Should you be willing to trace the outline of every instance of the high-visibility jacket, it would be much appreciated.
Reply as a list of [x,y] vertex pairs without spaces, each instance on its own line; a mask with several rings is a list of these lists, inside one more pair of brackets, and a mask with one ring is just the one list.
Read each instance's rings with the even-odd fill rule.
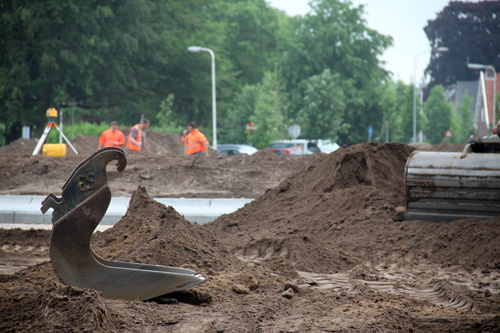
[[[103,132],[99,140],[100,145],[101,144],[105,146],[103,147],[119,147],[125,144],[125,139],[123,131],[117,130],[113,132],[111,128],[110,129],[103,131]],[[121,144],[117,144],[117,142],[119,143]]]
[[205,152],[209,144],[209,143],[204,134],[202,133],[196,128],[185,137],[182,137],[182,140],[185,145],[187,145],[187,154],[190,155],[200,152],[202,153]]
[[[142,141],[143,137],[143,132],[141,128],[140,124],[135,124],[137,125],[133,126],[128,137],[128,141],[126,147],[134,151],[142,151],[143,149],[146,145],[146,140]],[[132,143],[131,139],[133,136],[134,140],[138,142],[138,144]],[[135,131],[136,135],[133,135]]]

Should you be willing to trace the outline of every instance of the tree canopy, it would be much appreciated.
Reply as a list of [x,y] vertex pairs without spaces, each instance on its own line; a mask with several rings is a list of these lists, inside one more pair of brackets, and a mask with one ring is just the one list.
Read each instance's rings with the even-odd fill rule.
[[433,88],[428,99],[425,104],[425,112],[427,119],[425,129],[426,136],[431,144],[437,144],[442,142],[448,129],[451,130],[452,126],[453,109],[451,105],[446,103],[443,86],[439,85]]
[[350,144],[363,141],[366,137],[365,133],[368,126],[384,122],[381,118],[383,111],[375,106],[370,99],[375,94],[374,90],[383,82],[388,79],[388,73],[382,68],[378,58],[386,48],[392,44],[392,38],[382,35],[367,27],[364,17],[364,6],[355,7],[348,1],[327,0],[319,1],[310,1],[311,13],[302,17],[296,17],[291,22],[293,28],[288,32],[294,35],[287,37],[290,42],[283,59],[283,76],[285,80],[285,86],[291,97],[290,115],[294,117],[298,111],[308,107],[300,91],[301,83],[307,81],[310,77],[322,74],[324,70],[329,69],[332,74],[337,74],[344,94],[346,114],[344,120],[351,130],[339,132],[339,141]]
[[[388,77],[378,58],[393,41],[366,26],[363,6],[356,7],[346,0],[314,0],[310,2],[311,13],[302,17],[290,17],[270,7],[266,0],[215,0],[208,3],[200,0],[123,0],[107,2],[92,0],[42,1],[6,0],[1,3],[0,40],[0,122],[4,124],[9,140],[20,137],[20,125],[29,125],[39,133],[46,123],[45,110],[50,107],[60,107],[78,104],[78,116],[92,115],[106,121],[118,120],[122,124],[134,125],[142,114],[164,131],[177,131],[189,121],[196,121],[210,138],[212,116],[211,61],[209,53],[188,53],[188,46],[200,46],[214,50],[216,66],[217,126],[220,142],[259,140],[259,145],[282,137],[289,125],[299,122],[304,130],[302,137],[329,139],[348,144],[365,141],[367,126],[380,127],[389,116],[386,109],[389,99],[383,96],[390,91]],[[256,133],[245,133],[245,123],[254,120],[258,128]],[[399,112],[400,107],[391,103],[393,112]]]
[[[500,68],[500,11],[500,1],[484,1],[474,2],[452,1],[440,12],[434,20],[430,20],[424,29],[433,50],[430,63],[425,72],[432,77],[426,91],[439,84],[446,86],[455,83],[459,80],[477,80],[478,72],[467,68],[467,63],[477,63],[487,65],[492,65],[496,68]],[[438,47],[448,47],[448,52],[440,54],[436,51]]]

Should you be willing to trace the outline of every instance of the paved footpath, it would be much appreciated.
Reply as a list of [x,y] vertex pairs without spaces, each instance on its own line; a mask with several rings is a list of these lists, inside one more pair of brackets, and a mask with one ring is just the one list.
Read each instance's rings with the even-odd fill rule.
[[[254,199],[237,198],[216,198],[212,199],[208,198],[153,198],[157,201],[167,206],[171,206],[189,221],[197,223],[201,225],[212,221],[221,215],[231,213],[242,207]],[[40,211],[41,203],[45,198],[45,196],[25,195],[0,195],[0,229],[12,225],[40,225],[41,229],[51,225],[52,208],[45,215]],[[109,226],[113,225],[125,215],[130,199],[126,197],[113,197],[106,213],[99,226]]]

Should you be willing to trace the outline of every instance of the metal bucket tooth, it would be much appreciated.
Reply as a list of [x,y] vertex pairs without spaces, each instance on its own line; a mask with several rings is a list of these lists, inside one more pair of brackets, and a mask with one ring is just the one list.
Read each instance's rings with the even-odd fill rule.
[[44,214],[50,207],[54,209],[52,220],[53,224],[50,246],[50,254],[52,265],[56,273],[64,283],[81,288],[91,288],[101,291],[104,297],[117,299],[138,300],[146,300],[176,291],[195,286],[206,281],[204,277],[189,269],[105,260],[97,256],[91,248],[90,243],[91,236],[105,214],[111,200],[111,193],[107,184],[106,165],[113,160],[117,160],[117,170],[122,171],[126,165],[125,153],[120,148],[105,148],[96,152],[77,167],[63,187],[62,198],[58,198],[51,192],[43,202],[41,210]]

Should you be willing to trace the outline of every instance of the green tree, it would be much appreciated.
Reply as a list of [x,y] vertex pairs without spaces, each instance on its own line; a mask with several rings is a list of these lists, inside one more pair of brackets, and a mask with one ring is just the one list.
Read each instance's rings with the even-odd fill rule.
[[387,78],[388,73],[380,67],[378,57],[392,43],[392,39],[368,28],[363,17],[364,11],[363,6],[353,7],[351,2],[335,0],[316,0],[310,2],[311,13],[302,18],[298,17],[290,21],[291,28],[287,37],[290,42],[283,54],[282,62],[283,75],[287,91],[290,95],[290,117],[295,117],[297,112],[304,108],[303,101],[300,91],[301,82],[315,75],[320,75],[326,69],[330,69],[331,73],[340,75],[346,103],[346,113],[345,122],[351,127],[347,133],[340,135],[341,143],[354,143],[366,140],[366,129],[368,125],[381,122],[383,111],[379,107],[376,87],[383,83]]
[[338,141],[340,134],[345,134],[349,128],[349,124],[344,121],[345,117],[345,99],[341,85],[340,74],[333,75],[328,68],[322,74],[310,77],[309,79],[304,81],[304,98],[303,107],[298,113],[297,120],[302,129],[302,137],[310,139],[329,139],[334,142]]
[[405,84],[401,81],[395,82],[388,82],[384,85],[380,87],[380,93],[377,99],[380,103],[380,107],[383,111],[383,122],[379,126],[378,140],[385,142],[386,120],[388,123],[389,141],[396,142],[409,142],[412,136],[412,87]]
[[473,113],[471,108],[472,104],[472,99],[466,94],[463,99],[463,103],[459,105],[458,110],[459,122],[458,120],[459,128],[455,132],[457,133],[456,138],[456,143],[465,143],[468,138],[475,133],[473,121]]
[[[234,142],[234,126],[228,119],[234,119],[234,110],[239,108],[237,98],[239,93],[248,85],[255,85],[261,82],[266,71],[272,71],[278,55],[277,49],[278,35],[278,13],[264,0],[217,0],[203,6],[206,12],[203,23],[204,30],[196,31],[196,35],[188,39],[194,41],[189,45],[201,45],[212,49],[216,55],[217,105],[218,135],[222,142]],[[211,100],[211,86],[210,59],[208,55],[193,55],[188,56],[190,63],[186,66],[192,66],[187,75],[189,87],[186,91],[193,101],[186,109],[191,113],[189,117],[194,117],[201,124],[206,123],[206,119],[211,119],[206,111],[211,107],[205,103]]]
[[244,87],[240,93],[236,97],[234,103],[234,107],[228,111],[227,116],[224,121],[226,125],[224,126],[226,133],[222,137],[221,142],[232,143],[247,143],[246,125],[250,120],[255,111],[256,105],[259,95],[259,89],[258,85],[249,85]]
[[[366,126],[382,123],[384,108],[379,96],[387,75],[377,58],[392,41],[367,27],[363,17],[363,7],[353,7],[349,1],[325,0],[311,1],[312,15],[291,18],[271,8],[265,0],[215,0],[208,3],[198,0],[125,0],[106,2],[94,0],[43,1],[5,0],[0,6],[2,10],[0,50],[0,127],[10,141],[20,136],[22,125],[29,125],[41,132],[46,122],[45,111],[48,107],[62,108],[63,102],[77,102],[79,109],[78,115],[90,115],[104,121],[118,120],[123,126],[137,123],[142,113],[153,122],[170,130],[193,120],[202,128],[212,128],[212,107],[211,56],[206,52],[192,54],[187,51],[188,46],[198,45],[213,50],[216,56],[217,118],[221,142],[245,139],[243,125],[253,116],[266,122],[263,87],[268,85],[269,77],[263,74],[279,70],[279,88],[281,121],[279,132],[285,133],[286,125],[300,117],[307,120],[313,134],[313,119],[307,112],[314,112],[322,119],[329,119],[302,97],[304,89],[327,69],[340,83],[346,110],[341,130],[350,126],[350,130],[336,133],[341,143],[352,143],[366,140]],[[314,92],[308,91],[310,100],[327,105]],[[269,126],[271,133],[260,133],[265,142],[274,137],[273,126]],[[170,95],[175,97],[175,103],[167,103]]]
[[[401,114],[397,110],[397,102],[398,96],[397,91],[397,85],[393,83],[384,85],[383,93],[380,97],[380,102],[383,107],[384,111],[383,116],[383,123],[379,125],[378,131],[380,131],[379,140],[385,141],[386,127],[385,121],[388,127],[387,129],[389,136],[389,141],[398,141],[401,135],[400,131],[401,125]],[[401,83],[401,82],[398,82],[398,86]]]
[[450,129],[452,133],[453,137],[445,137],[442,142],[459,142],[461,135],[460,125],[460,120],[459,115],[455,111],[453,107],[452,110],[450,120]]
[[[481,1],[477,2],[451,1],[437,16],[434,20],[429,20],[424,30],[433,49],[430,63],[425,72],[432,76],[426,92],[439,83],[445,86],[455,83],[459,80],[477,80],[477,72],[467,68],[467,63],[477,63],[491,65],[500,68],[500,43],[497,42],[500,38],[500,1]],[[448,47],[449,51],[440,55],[436,52],[437,47]]]
[[235,0],[231,1],[222,1],[218,7],[214,19],[225,22],[224,51],[224,56],[228,58],[234,69],[235,73],[235,83],[242,87],[248,84],[258,84],[262,79],[265,72],[273,69],[277,55],[276,51],[277,43],[277,37],[275,32],[278,28],[278,23],[277,12],[271,9],[266,1],[262,0]]
[[165,100],[160,104],[160,110],[156,116],[157,120],[156,128],[161,131],[165,133],[176,134],[181,134],[186,127],[185,123],[181,122],[179,118],[174,115],[173,109],[175,98],[173,94],[169,94]]
[[276,73],[266,73],[264,77],[263,82],[259,85],[257,99],[255,105],[255,112],[250,118],[251,121],[255,122],[258,130],[248,133],[248,142],[259,149],[267,147],[274,140],[280,139],[284,136],[285,130],[284,116],[283,116],[286,105]]
[[[82,109],[95,116],[99,110],[99,117],[116,119],[123,123],[135,124],[142,114],[154,120],[161,102],[170,94],[177,96],[173,112],[185,122],[194,118],[199,118],[208,123],[211,118],[210,60],[191,62],[187,49],[193,39],[201,43],[214,40],[214,36],[224,36],[223,26],[216,24],[208,16],[207,6],[200,0],[192,0],[167,2],[159,0],[127,0],[104,3],[94,0],[45,1],[41,2],[5,0],[2,4],[2,19],[0,23],[0,96],[2,111],[0,120],[7,124],[7,131],[28,124],[41,130],[46,120],[44,112],[49,107],[59,108],[63,102],[76,101]],[[218,60],[220,79],[230,81],[231,71],[228,60],[222,57]],[[208,84],[198,78],[205,70]],[[209,4],[214,7],[219,1]]]
[[425,129],[425,133],[427,138],[431,144],[437,144],[443,141],[446,131],[451,128],[452,122],[452,114],[453,110],[452,106],[447,103],[445,98],[443,86],[439,85],[432,89],[429,97],[425,103],[425,113],[428,120]]

